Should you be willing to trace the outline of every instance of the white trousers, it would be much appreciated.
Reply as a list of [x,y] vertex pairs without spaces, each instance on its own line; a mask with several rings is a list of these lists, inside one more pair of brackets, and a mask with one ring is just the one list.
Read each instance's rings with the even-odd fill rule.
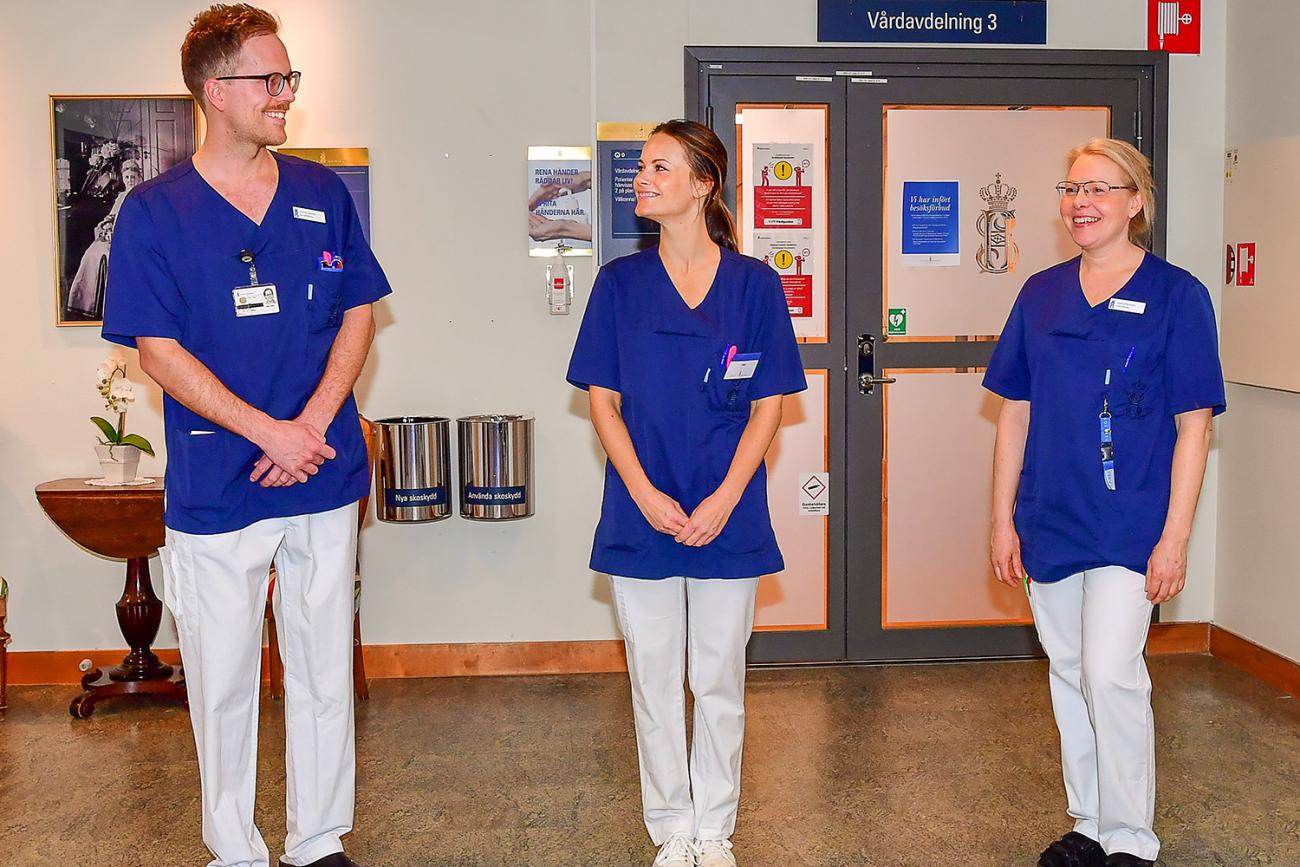
[[[701,579],[677,577],[652,580],[613,576],[611,581],[619,625],[624,637],[631,686],[640,771],[644,822],[655,845],[660,845],[676,832],[704,839],[728,839],[733,835],[739,801],[744,725],[745,649],[752,631],[757,579]],[[689,682],[694,701],[693,742],[687,754],[683,676],[689,658]]]
[[1151,683],[1143,656],[1153,607],[1146,597],[1144,575],[1122,567],[1110,566],[1079,573],[1052,584],[1031,583],[1030,602],[1040,641],[1049,658],[1049,681],[1054,714],[1060,735],[1062,762],[1069,815],[1075,819],[1074,830],[1100,842],[1106,853],[1125,852],[1154,862],[1161,846],[1153,830],[1155,803],[1154,720],[1150,702]]
[[203,840],[215,857],[208,867],[262,867],[269,864],[268,848],[254,822],[258,719],[263,624],[272,560],[278,573],[273,603],[284,670],[286,750],[287,831],[284,862],[300,866],[342,850],[341,836],[352,830],[355,768],[352,669],[352,629],[356,542],[357,503],[324,513],[264,520],[238,531],[204,536],[168,530],[161,555],[165,600],[177,623],[200,774]]

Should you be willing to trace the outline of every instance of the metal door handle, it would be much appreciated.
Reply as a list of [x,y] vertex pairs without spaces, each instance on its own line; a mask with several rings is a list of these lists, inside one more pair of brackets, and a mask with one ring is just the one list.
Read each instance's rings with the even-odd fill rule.
[[858,365],[859,369],[858,384],[860,394],[867,395],[873,394],[876,385],[893,383],[897,380],[892,377],[876,377],[875,372],[875,361],[874,356],[875,336],[868,334],[860,334],[858,338]]
[[859,385],[859,390],[861,394],[869,395],[874,393],[874,386],[884,384],[892,384],[897,381],[895,377],[878,377],[868,373],[861,373],[858,379]]

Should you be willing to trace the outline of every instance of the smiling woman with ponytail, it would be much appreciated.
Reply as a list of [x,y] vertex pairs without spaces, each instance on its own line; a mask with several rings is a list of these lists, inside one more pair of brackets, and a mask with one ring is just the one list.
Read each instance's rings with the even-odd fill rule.
[[709,237],[716,246],[735,252],[739,252],[734,221],[730,210],[722,199],[721,193],[727,170],[728,156],[724,146],[711,129],[693,121],[671,120],[660,124],[653,129],[651,135],[663,134],[676,140],[682,148],[686,163],[692,175],[707,182],[709,190],[702,203],[705,226]]
[[[591,420],[608,456],[601,519],[596,531],[590,567],[610,575],[617,616],[625,641],[640,761],[644,821],[658,852],[655,867],[735,867],[731,844],[738,809],[744,721],[745,648],[751,633],[758,576],[784,569],[768,514],[764,456],[781,422],[782,396],[807,387],[780,279],[766,264],[739,254],[734,222],[722,196],[727,174],[727,151],[712,130],[693,121],[671,120],[655,127],[642,152],[636,177],[637,215],[661,224],[659,246],[615,260],[600,269],[567,372],[570,383],[589,392]],[[684,716],[683,657],[689,640],[689,682],[695,701],[694,743],[688,760]]]

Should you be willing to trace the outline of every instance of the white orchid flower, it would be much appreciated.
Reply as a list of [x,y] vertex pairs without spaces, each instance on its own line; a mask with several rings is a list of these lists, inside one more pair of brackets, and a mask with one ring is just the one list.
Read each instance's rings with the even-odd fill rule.
[[[129,404],[134,401],[135,397],[132,383],[128,380],[123,378],[114,381],[110,389],[109,398],[121,404]],[[121,412],[125,412],[125,405],[117,411]]]

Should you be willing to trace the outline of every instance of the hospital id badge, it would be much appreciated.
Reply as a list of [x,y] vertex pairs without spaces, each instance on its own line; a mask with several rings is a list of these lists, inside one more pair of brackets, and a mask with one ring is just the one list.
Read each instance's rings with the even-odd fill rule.
[[738,353],[732,357],[726,369],[724,377],[725,380],[744,380],[752,378],[761,357],[761,353]]
[[257,316],[275,314],[280,312],[276,286],[272,284],[254,284],[249,286],[237,287],[232,290],[235,312],[237,317]]

